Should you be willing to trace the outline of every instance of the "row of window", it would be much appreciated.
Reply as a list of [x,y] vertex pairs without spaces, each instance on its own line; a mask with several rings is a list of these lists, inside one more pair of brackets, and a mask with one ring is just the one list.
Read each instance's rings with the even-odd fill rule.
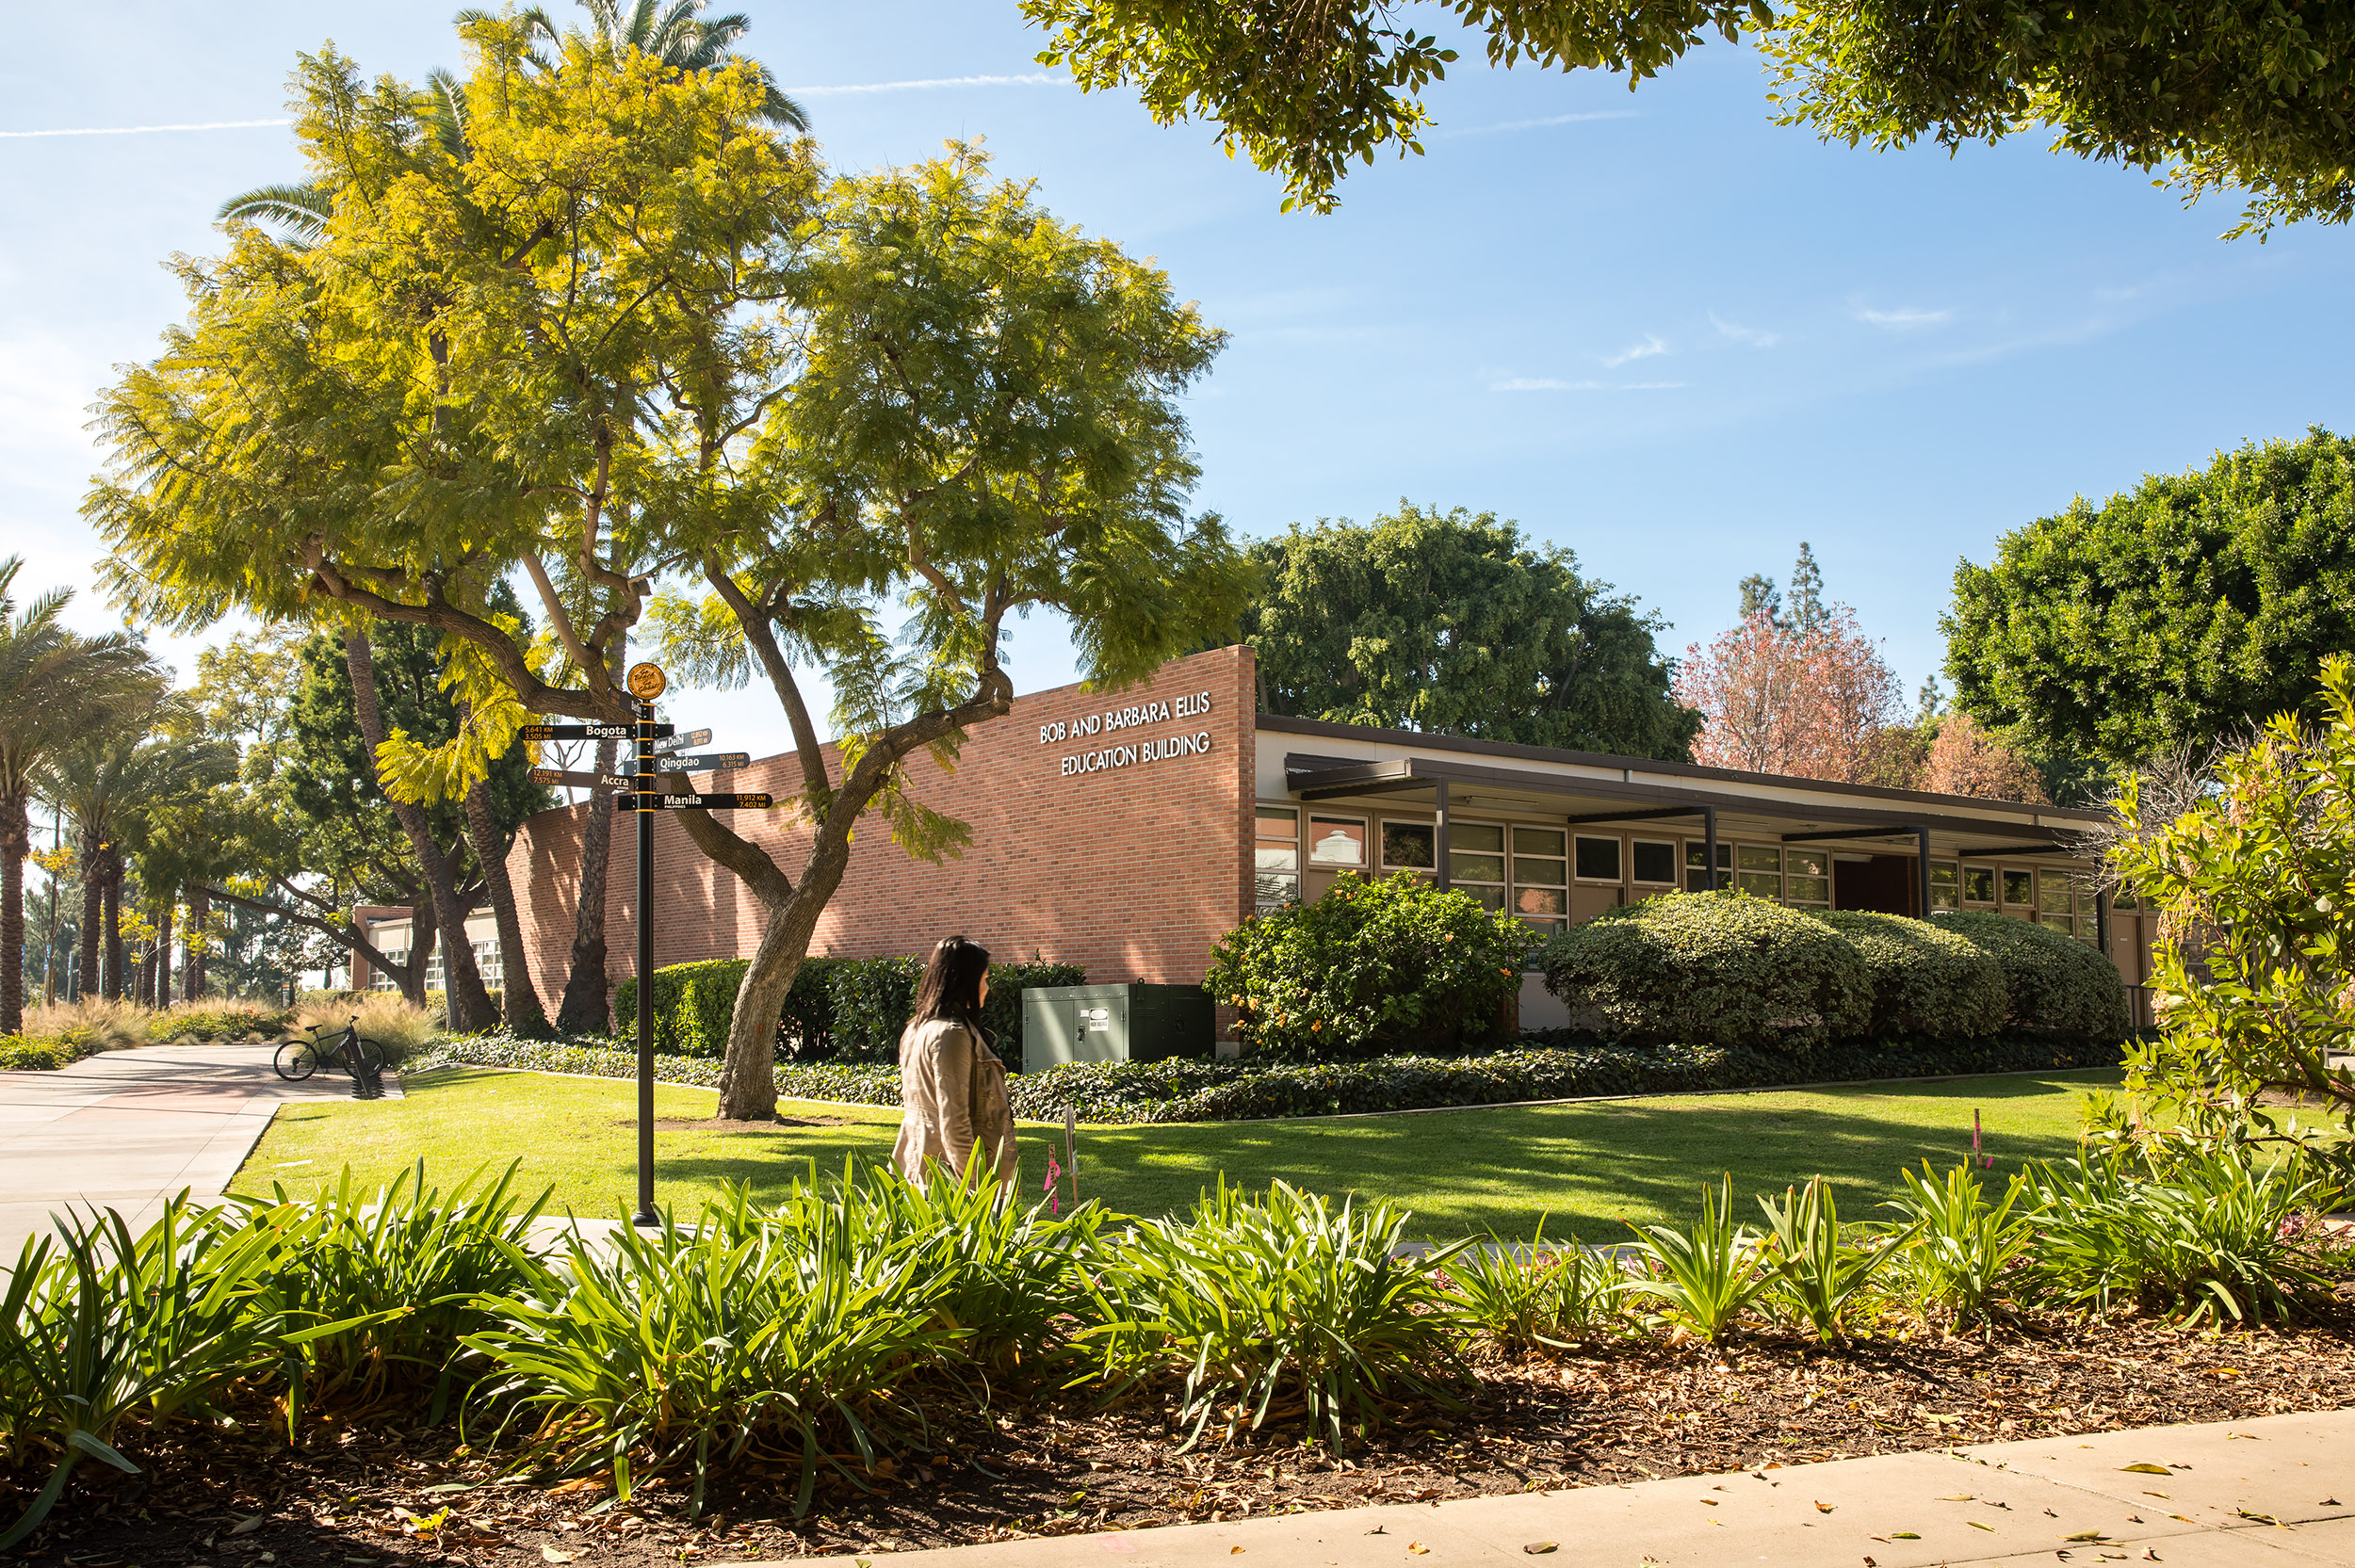
[[[1568,891],[1576,882],[1631,888],[1636,897],[1676,887],[1680,859],[1686,889],[1700,892],[1709,886],[1706,841],[1672,840],[1591,836],[1554,827],[1454,822],[1450,832],[1449,873],[1453,885],[1543,928],[1557,928],[1568,917]],[[1304,871],[1429,872],[1436,866],[1436,829],[1429,823],[1325,815],[1287,806],[1258,807],[1255,841],[1256,904],[1262,911],[1300,898]],[[1930,875],[1932,910],[1993,909],[2057,927],[2089,943],[2096,939],[2092,897],[2063,877],[2017,868],[1933,861]],[[1720,842],[1716,847],[1718,884],[1797,908],[1828,909],[1832,902],[1833,850],[1821,847]]]
[[[498,991],[503,986],[503,962],[495,940],[483,939],[472,942],[478,970],[485,989]],[[445,990],[444,952],[438,947],[429,962],[425,988],[429,992]],[[368,989],[373,992],[390,992],[398,989],[391,976],[371,969]],[[409,958],[409,948],[385,949],[386,957],[397,964],[405,965]]]

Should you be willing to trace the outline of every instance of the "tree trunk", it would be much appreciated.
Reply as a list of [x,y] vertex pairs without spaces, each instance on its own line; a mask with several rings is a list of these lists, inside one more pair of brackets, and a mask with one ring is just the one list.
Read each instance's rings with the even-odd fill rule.
[[[497,1021],[476,966],[464,929],[466,912],[457,898],[451,854],[446,857],[435,841],[423,810],[415,804],[390,800],[386,800],[411,843],[426,881],[439,928],[448,935],[444,977],[448,1027],[455,1032],[469,1033],[488,1029]],[[382,791],[373,758],[386,738],[374,679],[372,649],[365,631],[355,629],[346,635],[347,668],[351,681],[357,715],[367,750],[370,783]]]
[[[589,793],[589,815],[583,825],[581,869],[568,976],[556,1024],[565,1033],[602,1033],[611,1027],[606,935],[607,887],[615,813],[607,793],[593,787]],[[611,774],[617,764],[617,742],[608,738],[597,743],[595,769],[601,774]]]
[[102,917],[105,946],[102,994],[107,1000],[122,1000],[125,988],[125,957],[121,928],[121,903],[122,882],[120,857],[110,845],[104,852],[103,872],[104,885]]
[[100,940],[105,879],[99,862],[99,853],[87,829],[82,832],[83,910],[77,946],[79,965],[73,989],[75,1001],[101,994],[104,979],[99,970]]
[[148,951],[140,957],[134,972],[132,989],[132,1000],[139,1006],[153,1008],[158,967],[158,950],[152,943]]
[[749,962],[733,1009],[715,1116],[722,1120],[771,1120],[776,1111],[775,1046],[782,1010],[819,919],[844,875],[849,856],[848,833],[821,822],[801,881],[785,892],[782,876],[755,884],[752,889],[770,910],[759,946]]
[[188,1001],[198,1000],[207,993],[207,953],[205,945],[209,938],[210,901],[208,893],[201,884],[190,889],[187,897],[187,917],[185,928],[181,987],[182,999]]
[[25,1000],[24,983],[24,966],[20,958],[25,950],[25,926],[24,901],[24,862],[29,851],[30,834],[27,800],[22,794],[0,795],[0,1036],[21,1032]]
[[151,994],[152,1004],[159,1008],[169,1007],[173,1002],[171,978],[171,945],[173,932],[175,895],[167,897],[162,905],[157,923],[154,975]]
[[468,790],[463,802],[468,835],[482,873],[494,913],[502,966],[502,996],[504,1022],[511,1034],[536,1039],[548,1033],[548,1022],[531,978],[512,883],[506,866],[506,859],[491,812],[487,784],[478,780]]

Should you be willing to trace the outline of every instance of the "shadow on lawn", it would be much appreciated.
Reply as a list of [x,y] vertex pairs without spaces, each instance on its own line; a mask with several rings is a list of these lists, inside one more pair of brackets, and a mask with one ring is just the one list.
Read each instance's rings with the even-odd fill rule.
[[[1616,1240],[1630,1217],[1693,1215],[1701,1185],[1730,1172],[1743,1215],[1753,1212],[1749,1197],[1823,1173],[1842,1188],[1846,1219],[1875,1217],[1877,1204],[1900,1190],[1898,1171],[1926,1159],[1943,1169],[1970,1152],[1970,1110],[2097,1086],[2096,1078],[1997,1078],[1840,1095],[1838,1102],[1794,1105],[1765,1096],[1705,1107],[1671,1099],[1311,1122],[1094,1130],[1081,1144],[1094,1192],[1116,1207],[1152,1213],[1183,1206],[1222,1170],[1232,1182],[1256,1186],[1277,1177],[1315,1190],[1400,1197],[1418,1210],[1419,1228],[1436,1236],[1487,1229],[1528,1234],[1547,1215],[1549,1235]],[[2066,1158],[2075,1148],[2074,1129],[2005,1130],[1997,1114],[1988,1144],[1999,1183],[2030,1160]],[[1924,1098],[1949,1100],[1940,1125],[1923,1125]]]

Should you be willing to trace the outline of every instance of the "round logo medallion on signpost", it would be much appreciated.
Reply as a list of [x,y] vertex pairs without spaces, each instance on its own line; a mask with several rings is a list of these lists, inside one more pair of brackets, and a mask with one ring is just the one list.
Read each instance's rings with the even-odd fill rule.
[[630,694],[642,701],[652,701],[663,692],[667,684],[665,675],[658,666],[649,662],[642,662],[630,667],[625,678],[626,687]]

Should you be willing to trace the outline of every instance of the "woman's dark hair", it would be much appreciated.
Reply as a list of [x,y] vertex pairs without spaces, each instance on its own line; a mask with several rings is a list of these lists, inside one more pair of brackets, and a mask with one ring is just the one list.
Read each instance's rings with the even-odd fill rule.
[[942,939],[934,949],[917,991],[912,1012],[912,1022],[948,1021],[961,1024],[980,1034],[981,999],[980,988],[990,962],[989,951],[960,934]]

